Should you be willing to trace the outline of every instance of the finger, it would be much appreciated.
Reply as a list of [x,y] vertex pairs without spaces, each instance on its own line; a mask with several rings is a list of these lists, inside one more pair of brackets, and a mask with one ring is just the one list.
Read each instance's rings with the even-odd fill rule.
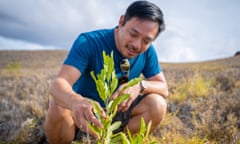
[[86,124],[85,125],[85,120],[82,116],[77,123],[76,123],[78,128],[80,129],[84,129],[84,128]]
[[95,138],[99,138],[99,136],[95,133],[92,131],[91,130],[88,126],[87,123],[89,121],[85,120],[85,122],[80,126],[80,130],[84,132],[89,134]]
[[104,118],[106,118],[106,114],[104,110],[98,102],[97,105],[101,112],[101,116]]
[[118,107],[118,111],[123,111],[124,107],[126,106],[126,102],[121,102],[123,103],[120,103]]
[[85,115],[85,119],[91,123],[92,123],[97,126],[97,127],[102,128],[102,124],[101,123],[96,117],[93,113],[92,111],[88,111]]
[[100,121],[93,115],[91,117],[90,115],[87,119],[87,121],[95,125],[100,128],[102,128],[102,125]]
[[128,110],[132,102],[130,101],[128,101],[122,109],[122,112],[124,112]]
[[132,103],[132,99],[130,98],[122,104],[121,107],[120,111],[124,112],[128,110]]
[[82,114],[78,116],[77,117],[73,115],[73,118],[76,126],[81,129],[82,127],[82,123],[84,122],[84,118],[83,120],[84,116]]
[[81,120],[79,122],[80,124],[76,126],[80,129],[80,130],[87,133],[96,138],[100,137],[97,135],[97,134],[90,130],[90,128],[89,128],[87,123],[90,122],[84,117],[82,117],[78,120]]
[[94,124],[93,120],[94,121],[93,119],[92,121],[90,117],[89,119],[85,119],[85,125],[83,129],[83,131],[89,134],[95,138],[97,138],[98,139],[99,137],[100,136],[89,128],[88,124],[92,124],[90,123]]
[[111,96],[111,100],[112,100],[116,99],[119,94],[119,92],[118,91],[114,92],[115,93]]
[[85,132],[89,134],[95,138],[97,138],[98,140],[99,136],[98,134],[93,132],[90,128],[86,127],[86,131]]
[[114,93],[111,97],[112,100],[116,99],[120,94],[121,90],[122,89],[124,85],[120,85],[120,86]]

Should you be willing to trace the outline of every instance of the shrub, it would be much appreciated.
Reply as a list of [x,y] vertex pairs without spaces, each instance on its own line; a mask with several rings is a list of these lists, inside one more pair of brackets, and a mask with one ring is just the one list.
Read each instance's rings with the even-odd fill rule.
[[205,79],[201,76],[197,70],[196,70],[193,77],[189,78],[186,79],[173,90],[173,93],[171,97],[171,100],[178,102],[182,102],[188,98],[189,97],[197,98],[198,97],[205,97],[209,95],[211,86],[213,84],[213,80],[211,79]]
[[9,64],[8,62],[7,68],[10,72],[12,75],[16,76],[20,74],[20,72],[21,64],[18,62],[10,62]]

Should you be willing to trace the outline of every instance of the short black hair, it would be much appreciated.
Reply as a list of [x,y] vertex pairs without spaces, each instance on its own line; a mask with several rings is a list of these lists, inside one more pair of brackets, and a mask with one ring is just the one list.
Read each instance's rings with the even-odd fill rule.
[[134,17],[138,17],[137,18],[150,20],[159,24],[159,28],[158,32],[156,36],[157,37],[159,33],[163,31],[165,29],[165,25],[163,17],[163,14],[160,8],[156,5],[155,4],[148,1],[136,1],[129,5],[129,6],[126,11],[124,15],[124,21],[123,25],[129,20]]

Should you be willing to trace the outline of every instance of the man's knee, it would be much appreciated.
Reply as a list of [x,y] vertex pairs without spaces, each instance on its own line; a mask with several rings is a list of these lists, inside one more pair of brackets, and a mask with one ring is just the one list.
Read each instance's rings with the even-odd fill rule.
[[71,127],[73,125],[74,125],[73,119],[71,113],[71,111],[63,108],[55,103],[52,99],[50,102],[48,111],[46,117],[45,124],[45,128],[49,128],[54,127],[57,125],[60,125],[62,123],[69,125]]
[[57,121],[61,121],[67,118],[67,120],[70,116],[71,118],[71,111],[62,107],[57,104],[56,104],[54,100],[51,100],[49,104],[49,108],[47,113],[47,117],[51,117],[50,118],[55,120]]
[[[63,108],[59,106],[52,100],[49,105],[49,107],[45,121],[45,130],[47,138],[50,143],[56,143],[63,138],[62,141],[66,139],[67,141],[71,141],[72,138],[73,140],[75,127],[74,122],[71,115],[71,111]],[[66,135],[65,133],[66,131]]]
[[161,96],[157,94],[151,94],[147,96],[148,98],[148,103],[150,115],[152,120],[152,124],[155,125],[161,124],[160,123],[164,117],[166,113],[167,109],[167,104],[164,98]]

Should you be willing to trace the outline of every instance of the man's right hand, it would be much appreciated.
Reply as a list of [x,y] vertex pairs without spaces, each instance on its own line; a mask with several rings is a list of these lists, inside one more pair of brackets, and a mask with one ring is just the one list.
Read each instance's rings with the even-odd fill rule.
[[[81,129],[83,131],[90,134],[91,135],[96,138],[100,137],[97,134],[90,130],[91,129],[87,126],[87,122],[92,123],[92,124],[97,126],[97,127],[101,128],[103,127],[101,123],[96,117],[94,114],[93,110],[93,106],[92,101],[91,102],[88,98],[80,97],[78,98],[73,100],[72,105],[72,112],[73,118],[77,127]],[[102,117],[106,117],[105,111],[103,109],[98,102],[93,102],[97,104],[102,113]]]

